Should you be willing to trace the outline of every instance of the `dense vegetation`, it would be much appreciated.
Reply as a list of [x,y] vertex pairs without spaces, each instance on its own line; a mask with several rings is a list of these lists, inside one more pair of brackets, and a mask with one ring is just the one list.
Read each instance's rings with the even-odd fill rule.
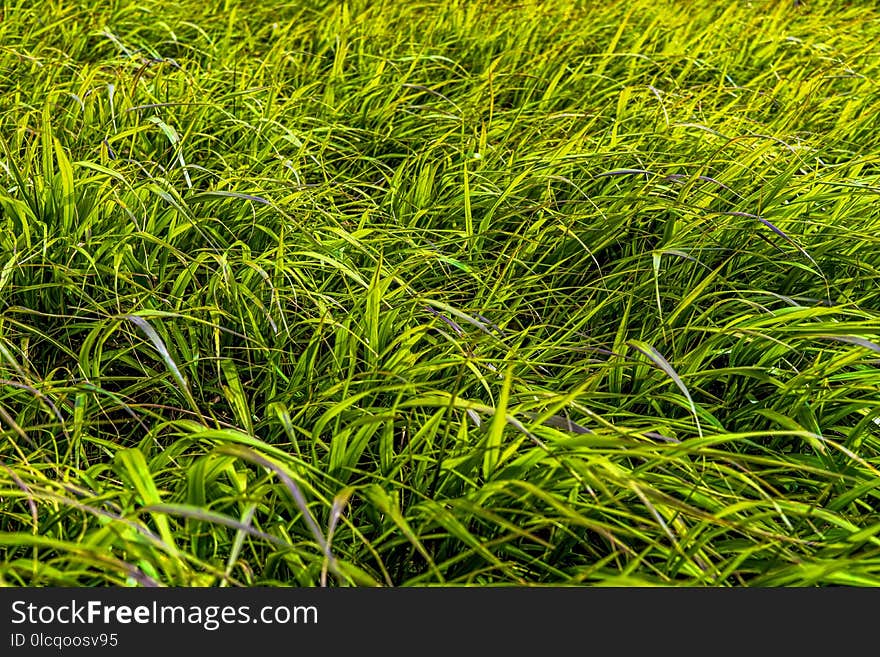
[[880,13],[872,2],[551,1],[322,1],[14,0],[3,3],[0,42],[0,583],[8,585],[298,585],[561,584],[757,585],[880,584],[880,92]]

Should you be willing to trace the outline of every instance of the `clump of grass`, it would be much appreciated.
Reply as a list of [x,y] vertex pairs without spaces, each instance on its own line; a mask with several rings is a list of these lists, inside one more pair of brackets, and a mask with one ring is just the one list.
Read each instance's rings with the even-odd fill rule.
[[506,584],[811,585],[880,583],[877,507],[880,484],[880,186],[876,48],[880,15],[865,3],[581,2],[468,3],[320,2],[121,2],[6,3],[0,30],[0,582],[7,585],[367,585]]

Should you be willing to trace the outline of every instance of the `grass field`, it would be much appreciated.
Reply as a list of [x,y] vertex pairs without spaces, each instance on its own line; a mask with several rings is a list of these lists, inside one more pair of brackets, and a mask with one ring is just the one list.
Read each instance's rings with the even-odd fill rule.
[[729,586],[880,585],[880,11],[873,2],[710,1],[376,2],[6,0],[0,24],[0,585],[271,586],[559,584]]

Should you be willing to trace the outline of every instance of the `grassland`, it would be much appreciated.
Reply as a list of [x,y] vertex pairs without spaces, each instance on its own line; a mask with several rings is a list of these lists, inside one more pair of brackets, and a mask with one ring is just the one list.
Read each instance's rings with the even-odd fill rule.
[[880,585],[880,14],[872,2],[595,2],[317,2],[6,0],[0,30],[0,585],[148,586],[569,584],[717,586]]

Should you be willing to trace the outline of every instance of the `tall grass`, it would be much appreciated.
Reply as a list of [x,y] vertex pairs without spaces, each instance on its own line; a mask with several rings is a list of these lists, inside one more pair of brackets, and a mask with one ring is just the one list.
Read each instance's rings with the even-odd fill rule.
[[215,1],[11,2],[3,3],[0,42],[0,581],[4,585],[465,585],[469,584],[776,585],[880,584],[880,94],[880,12],[869,2],[569,2]]

